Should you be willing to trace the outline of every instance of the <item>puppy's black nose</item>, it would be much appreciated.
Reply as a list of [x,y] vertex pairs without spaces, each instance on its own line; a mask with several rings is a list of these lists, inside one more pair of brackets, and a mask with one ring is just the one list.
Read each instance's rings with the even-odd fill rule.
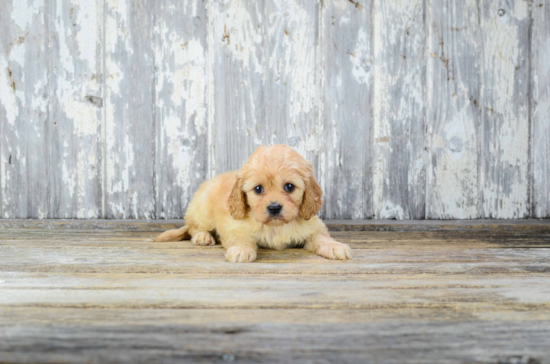
[[268,205],[267,209],[270,215],[274,216],[278,215],[281,211],[283,207],[278,203],[270,203],[272,204]]

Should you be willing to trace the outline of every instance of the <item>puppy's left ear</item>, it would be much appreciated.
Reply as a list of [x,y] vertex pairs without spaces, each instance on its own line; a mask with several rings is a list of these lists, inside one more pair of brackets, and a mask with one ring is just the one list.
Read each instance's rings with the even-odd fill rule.
[[230,194],[227,203],[228,208],[231,216],[235,219],[239,220],[244,218],[246,213],[246,207],[247,207],[245,194],[242,190],[243,186],[243,181],[241,177],[237,177]]
[[300,215],[303,219],[308,220],[319,212],[321,208],[322,202],[322,190],[315,179],[312,174],[311,177],[305,181],[305,189],[303,197],[302,204],[300,208]]

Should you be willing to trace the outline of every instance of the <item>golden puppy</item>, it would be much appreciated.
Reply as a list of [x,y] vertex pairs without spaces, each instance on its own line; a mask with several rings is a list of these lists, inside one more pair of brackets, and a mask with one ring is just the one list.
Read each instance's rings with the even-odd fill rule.
[[178,241],[190,237],[193,243],[200,245],[214,245],[216,241],[213,234],[218,236],[221,243],[227,250],[225,257],[228,262],[251,262],[256,259],[258,246],[280,250],[289,247],[301,247],[325,258],[346,260],[352,257],[350,246],[331,239],[325,225],[316,215],[321,207],[322,192],[313,175],[312,165],[308,162],[293,149],[284,145],[266,146],[259,147],[240,170],[226,173],[204,182],[195,194],[185,215],[185,226],[180,229],[166,231],[155,239],[155,241]]

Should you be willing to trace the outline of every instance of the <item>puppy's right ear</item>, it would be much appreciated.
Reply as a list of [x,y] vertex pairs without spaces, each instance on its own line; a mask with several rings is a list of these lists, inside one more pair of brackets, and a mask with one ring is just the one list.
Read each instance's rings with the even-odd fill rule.
[[247,204],[246,203],[246,198],[245,194],[242,190],[243,186],[243,178],[237,177],[230,194],[227,203],[228,208],[231,216],[235,219],[239,220],[245,218]]

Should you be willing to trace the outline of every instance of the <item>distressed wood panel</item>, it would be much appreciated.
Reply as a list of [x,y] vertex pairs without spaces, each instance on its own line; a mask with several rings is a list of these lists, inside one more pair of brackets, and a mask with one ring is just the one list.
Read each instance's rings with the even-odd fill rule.
[[[487,363],[547,363],[550,352],[547,344],[550,333],[550,263],[547,258],[550,236],[550,221],[503,221],[487,224],[469,221],[437,222],[383,222],[406,229],[400,232],[376,231],[348,231],[332,233],[336,238],[352,245],[356,255],[354,260],[343,262],[329,261],[298,248],[279,251],[261,249],[258,262],[241,265],[224,263],[222,247],[198,247],[189,242],[155,243],[145,238],[162,223],[95,221],[22,221],[5,220],[0,240],[0,360],[6,362],[177,362],[186,361],[290,362]],[[377,226],[380,221],[357,224]]]
[[374,0],[374,100],[373,207],[376,218],[389,219],[412,219],[425,218],[425,163],[424,159],[425,135],[425,87],[424,83],[426,66],[425,49],[426,38],[424,4],[422,0]]
[[260,128],[266,121],[265,91],[265,56],[265,2],[229,1],[216,1],[210,3],[211,33],[209,47],[211,53],[213,72],[212,89],[215,113],[210,120],[210,177],[220,173],[240,168],[257,147],[267,143]]
[[373,85],[372,8],[372,1],[349,2],[333,0],[324,2],[323,23],[325,38],[322,51],[325,56],[324,68],[325,78],[324,116],[326,141],[326,155],[323,161],[324,177],[325,206],[321,214],[327,218],[361,219],[373,217],[372,182],[373,157],[372,153],[373,121],[372,97]]
[[532,16],[533,22],[531,47],[532,71],[532,98],[531,102],[532,110],[531,166],[533,177],[532,200],[532,211],[533,217],[550,217],[550,1],[546,0],[533,1]]
[[[188,310],[124,310],[114,311],[86,310],[86,314],[96,318],[124,316],[123,324],[117,324],[122,320],[114,319],[113,323],[87,323],[89,318],[76,315],[76,311],[53,318],[57,310],[49,308],[39,308],[32,313],[33,319],[38,311],[45,313],[45,318],[18,325],[11,324],[2,331],[9,339],[0,343],[0,357],[9,362],[60,362],[83,363],[106,361],[121,363],[237,362],[242,363],[356,363],[360,362],[448,364],[459,363],[533,363],[548,364],[547,330],[548,318],[538,321],[531,317],[520,323],[515,315],[498,316],[491,320],[475,313],[483,318],[467,320],[472,314],[465,312],[461,321],[457,315],[441,310],[422,310],[411,311],[405,322],[394,320],[368,322],[318,323],[322,317],[356,317],[362,313],[357,310],[350,311],[320,310],[309,313],[285,310],[266,312],[262,310],[243,315],[234,311]],[[200,317],[209,323],[190,324],[179,318]],[[288,322],[288,318],[305,317],[310,321],[299,324]],[[8,312],[18,318],[23,316],[19,309],[9,309]],[[434,318],[422,321],[413,317],[428,315]],[[443,323],[440,318],[450,314],[453,318]],[[375,310],[376,315],[388,317],[385,311]],[[280,317],[285,317],[283,322],[276,320]],[[206,317],[219,319],[214,322]]]
[[29,4],[20,0],[8,1],[1,2],[2,10],[0,16],[0,126],[1,135],[0,186],[1,193],[2,217],[24,217],[43,218],[51,216],[50,201],[51,196],[50,185],[50,129],[53,123],[50,116],[51,91],[49,85],[49,26],[48,21],[49,1],[37,0]]
[[51,181],[50,192],[52,196],[51,216],[58,218],[99,218],[102,212],[101,163],[101,127],[103,100],[102,88],[103,70],[103,54],[102,50],[103,16],[103,1],[56,0],[49,8],[53,11],[50,16],[51,28],[50,44],[51,66],[49,72],[52,94],[50,121],[52,139],[49,148],[51,152]]
[[481,147],[482,158],[481,185],[483,196],[483,217],[494,218],[520,218],[527,217],[530,211],[529,200],[529,118],[529,54],[530,26],[529,3],[522,0],[515,1],[483,0],[481,4],[482,54],[483,65],[482,74],[483,79],[482,98],[482,136]]
[[317,167],[317,156],[323,139],[318,120],[318,79],[317,72],[318,2],[298,0],[294,1],[254,2],[232,1],[212,3],[211,8],[213,44],[209,44],[213,52],[215,114],[211,124],[212,142],[211,173],[215,174],[239,168],[258,146],[282,143],[292,145],[305,156]]
[[154,73],[155,60],[154,56],[153,33],[155,10],[155,2],[148,1],[113,0],[105,2],[105,77],[104,164],[104,218],[154,218],[156,213],[155,192],[155,171],[156,133],[154,112],[155,108]]
[[427,80],[428,120],[426,132],[430,158],[427,164],[427,218],[438,219],[461,218],[475,218],[480,215],[479,174],[480,157],[479,152],[481,111],[479,91],[480,87],[479,42],[479,17],[477,1],[449,1],[428,1],[429,50]]
[[265,35],[263,73],[265,93],[265,120],[260,120],[257,127],[264,144],[286,144],[296,148],[318,171],[318,160],[325,136],[319,117],[320,89],[319,64],[322,53],[319,49],[319,21],[320,3],[315,0],[294,0],[290,1],[279,0],[265,2],[263,27]]
[[325,194],[321,217],[350,219],[433,219],[550,217],[550,101],[548,0],[524,1],[484,0],[480,1],[378,0],[279,0],[264,2],[237,0],[198,1],[60,0],[0,1],[0,218],[179,218],[201,181],[218,173],[239,168],[258,145],[284,143],[293,146],[312,163]]
[[196,189],[207,178],[208,166],[208,133],[207,118],[209,111],[207,85],[208,76],[207,63],[207,28],[208,20],[205,2],[189,1],[164,0],[156,2],[155,43],[155,100],[157,131],[157,152],[155,176],[156,182],[156,217],[161,218],[178,218],[182,217]]

